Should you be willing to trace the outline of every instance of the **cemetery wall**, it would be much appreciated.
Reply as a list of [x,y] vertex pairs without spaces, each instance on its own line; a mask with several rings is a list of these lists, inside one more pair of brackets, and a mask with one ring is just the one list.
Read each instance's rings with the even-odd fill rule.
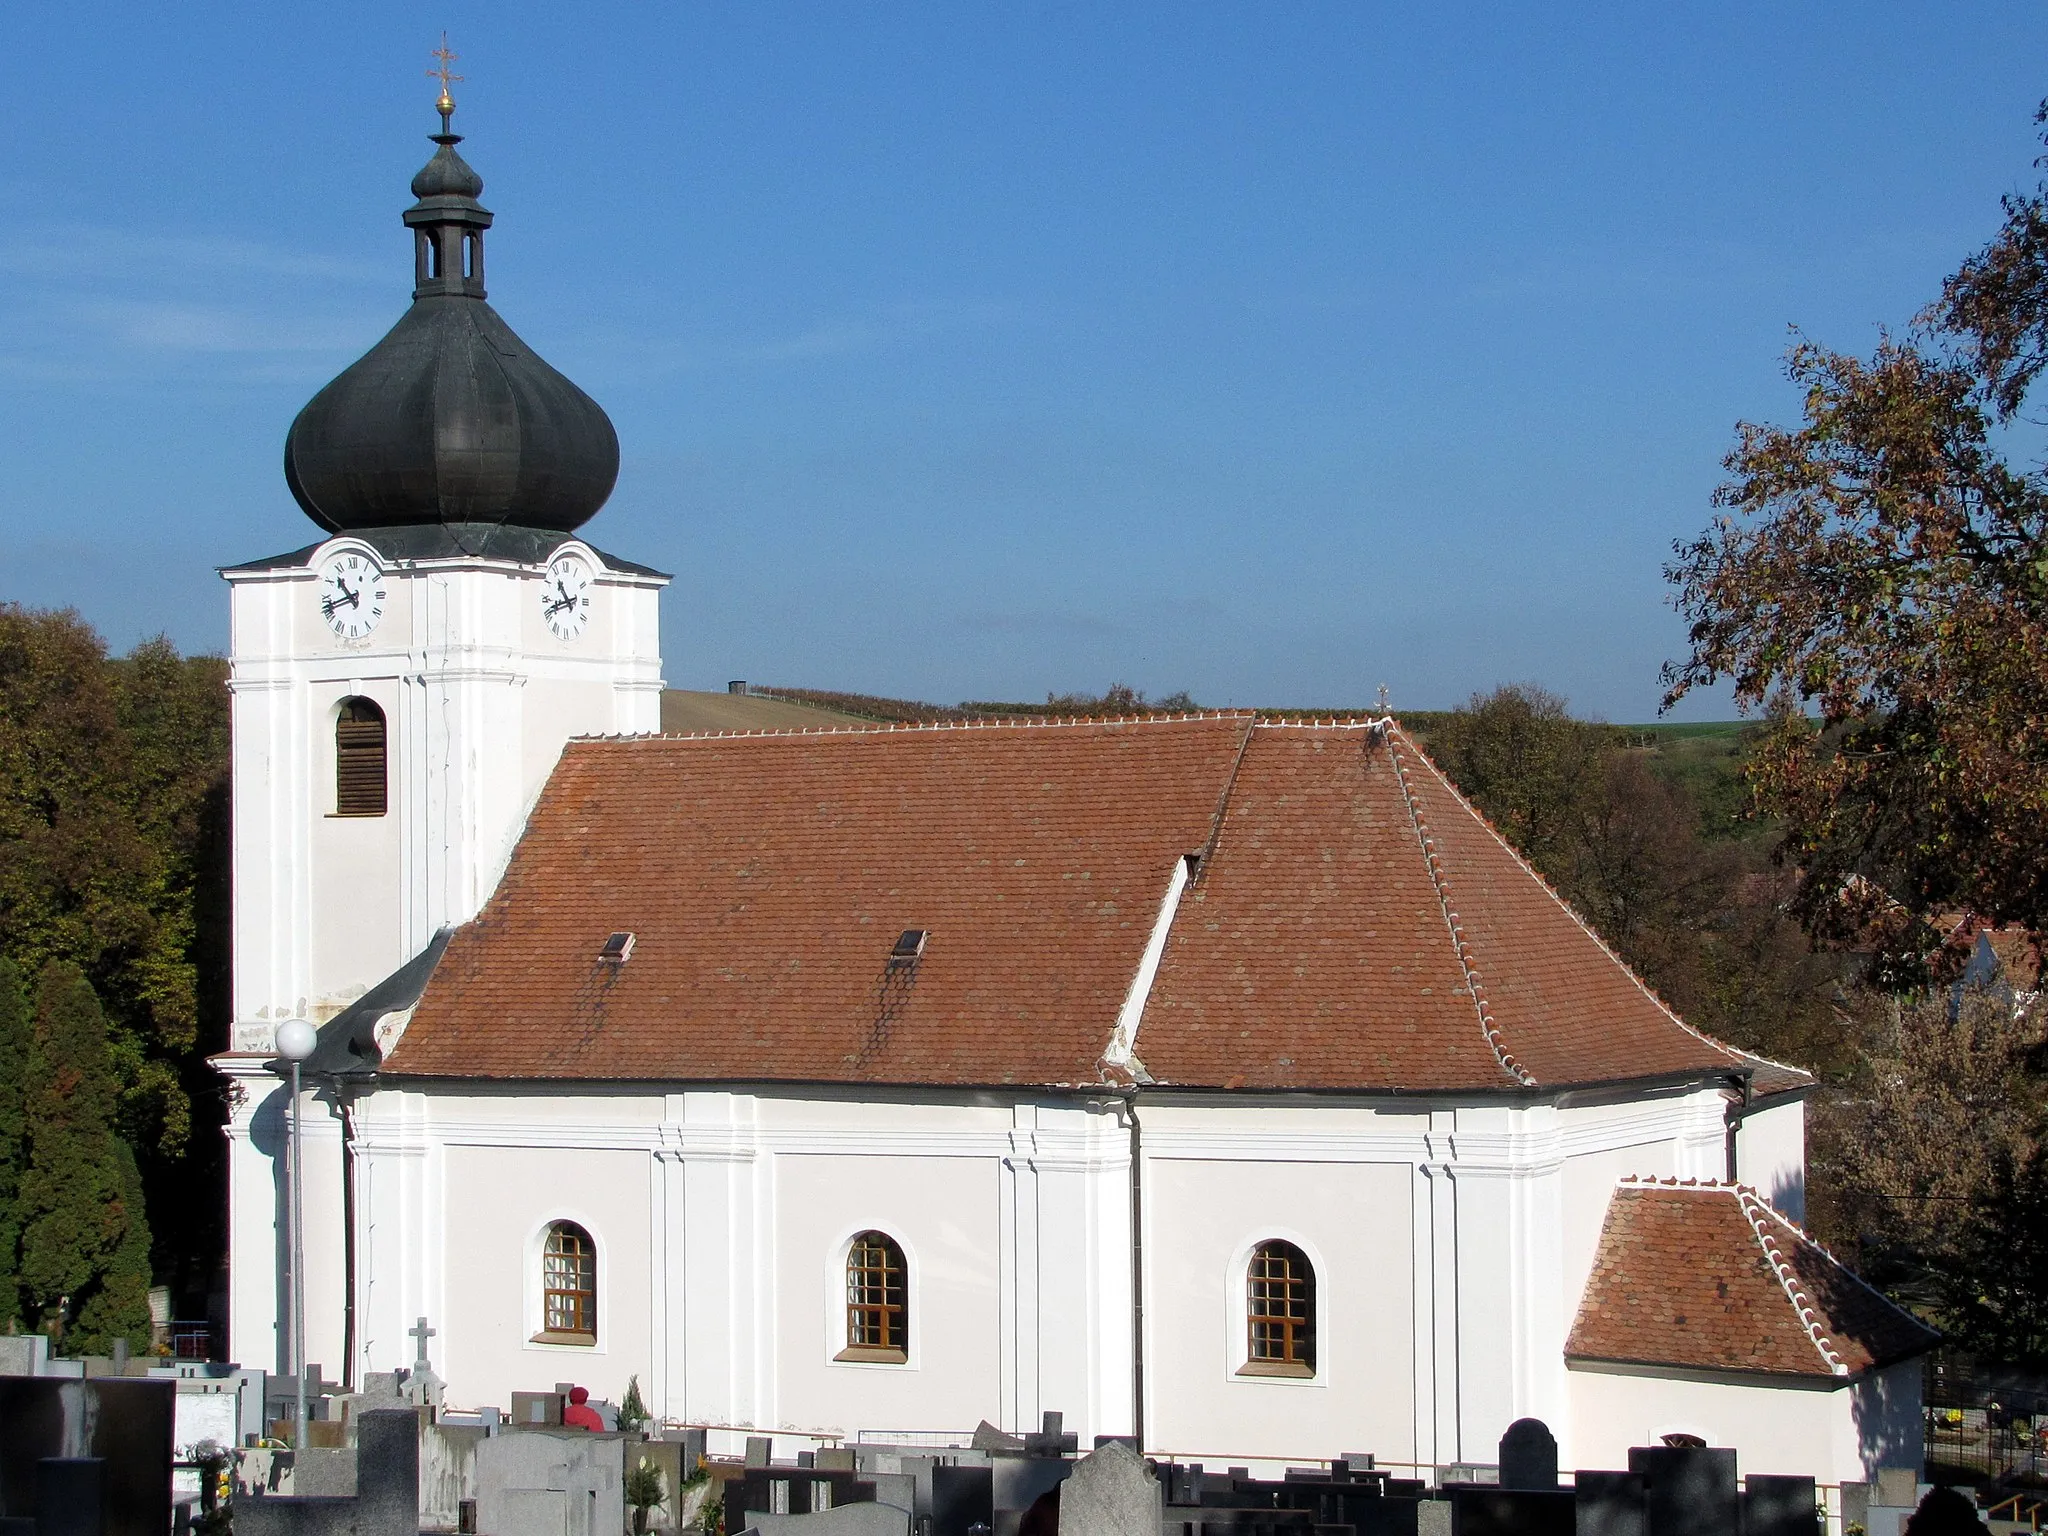
[[1846,1381],[1808,1385],[1789,1378],[1713,1379],[1576,1368],[1570,1370],[1573,1466],[1623,1468],[1630,1446],[1658,1444],[1661,1436],[1673,1433],[1696,1434],[1714,1446],[1734,1447],[1745,1472],[1811,1476],[1829,1485],[1874,1477],[1881,1461],[1865,1462],[1856,1411],[1858,1392]]

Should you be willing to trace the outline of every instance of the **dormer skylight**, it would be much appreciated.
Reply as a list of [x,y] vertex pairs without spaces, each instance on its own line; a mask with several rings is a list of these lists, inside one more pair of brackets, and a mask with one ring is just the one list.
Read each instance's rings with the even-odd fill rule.
[[928,930],[914,929],[902,931],[888,957],[888,966],[891,970],[914,966],[923,954],[928,937]]
[[635,944],[635,933],[628,931],[612,932],[600,948],[599,957],[601,962],[622,966],[630,957]]

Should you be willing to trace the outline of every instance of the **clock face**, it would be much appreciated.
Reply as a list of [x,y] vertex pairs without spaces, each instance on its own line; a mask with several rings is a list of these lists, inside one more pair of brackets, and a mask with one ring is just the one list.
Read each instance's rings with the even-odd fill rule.
[[543,618],[551,632],[562,640],[575,640],[583,631],[590,616],[593,572],[582,560],[572,555],[562,555],[553,560],[547,568],[540,597]]
[[358,641],[369,635],[382,617],[386,596],[383,573],[372,559],[358,552],[343,552],[328,559],[319,570],[318,588],[321,614],[338,638]]

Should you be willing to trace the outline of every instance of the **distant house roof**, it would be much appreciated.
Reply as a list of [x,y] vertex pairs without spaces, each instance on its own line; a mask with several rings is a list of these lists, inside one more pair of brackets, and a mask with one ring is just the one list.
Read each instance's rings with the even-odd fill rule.
[[1939,1336],[1869,1287],[1747,1186],[1666,1182],[1622,1183],[1611,1196],[1595,1261],[1565,1351],[1568,1361],[1817,1377],[1848,1377],[1924,1352]]
[[[492,901],[451,942],[386,1069],[416,1076],[1082,1086],[1134,1079],[1189,1087],[1380,1091],[1499,1091],[1610,1082],[1751,1075],[1757,1062],[1690,1029],[1665,1008],[1466,804],[1396,725],[1264,723],[1243,714],[577,741],[565,750]],[[1172,919],[1129,1058],[1116,1059],[1111,1039],[1183,860],[1194,870]],[[599,954],[612,933],[635,936],[624,962]],[[923,932],[916,956],[890,955],[901,934]]]

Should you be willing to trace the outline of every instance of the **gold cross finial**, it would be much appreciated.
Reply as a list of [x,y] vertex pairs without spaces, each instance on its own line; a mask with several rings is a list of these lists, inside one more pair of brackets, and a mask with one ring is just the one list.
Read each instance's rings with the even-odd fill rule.
[[460,57],[448,47],[448,36],[444,29],[440,44],[431,54],[438,60],[437,67],[425,71],[430,78],[438,78],[441,88],[436,107],[444,121],[444,128],[456,107],[449,89],[451,83],[462,81],[463,76],[450,73],[449,66]]

